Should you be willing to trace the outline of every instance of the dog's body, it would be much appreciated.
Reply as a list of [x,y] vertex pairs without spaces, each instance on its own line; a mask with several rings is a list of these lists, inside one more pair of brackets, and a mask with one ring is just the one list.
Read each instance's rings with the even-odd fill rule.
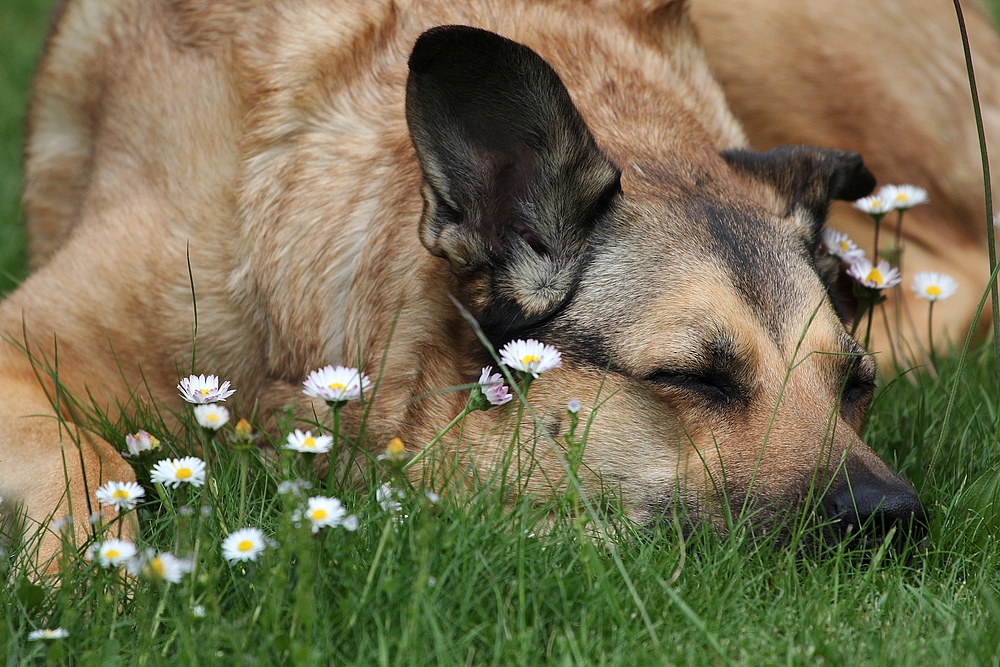
[[[675,501],[716,520],[723,491],[737,509],[746,497],[768,508],[797,503],[813,488],[826,489],[828,511],[850,523],[877,511],[902,519],[920,511],[914,494],[856,436],[871,394],[874,367],[845,332],[814,261],[817,234],[830,199],[861,197],[874,183],[856,155],[812,148],[754,154],[711,74],[681,2],[641,3],[324,1],[315,3],[79,0],[62,7],[36,80],[27,145],[25,193],[33,274],[0,308],[0,331],[58,367],[59,382],[115,411],[132,397],[182,409],[175,388],[180,370],[191,367],[197,298],[197,370],[231,379],[241,402],[264,416],[291,402],[310,412],[300,389],[307,371],[331,363],[359,365],[380,378],[367,428],[373,450],[396,436],[418,449],[465,406],[466,392],[433,392],[472,381],[490,360],[450,299],[453,294],[480,321],[493,344],[533,335],[562,349],[566,364],[532,384],[530,400],[547,433],[561,434],[568,399],[579,398],[588,414],[604,384],[584,459],[587,468],[618,488],[636,520],[653,520]],[[68,470],[74,507],[102,481],[131,475],[112,446],[85,434],[79,454],[52,416],[51,386],[13,345],[0,348],[0,495],[21,503],[34,521],[69,511],[50,492]],[[494,469],[512,411],[497,409],[469,416],[463,435],[481,472]],[[525,487],[540,494],[562,485],[557,451],[542,441],[532,451],[540,470]],[[525,44],[540,55],[486,32],[457,27],[431,32],[409,53],[421,32],[448,23],[477,26]],[[846,500],[846,469],[858,502]]]

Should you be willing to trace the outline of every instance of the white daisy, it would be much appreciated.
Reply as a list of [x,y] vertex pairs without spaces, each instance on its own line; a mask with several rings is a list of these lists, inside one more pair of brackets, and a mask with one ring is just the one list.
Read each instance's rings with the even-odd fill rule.
[[136,547],[131,542],[114,538],[111,538],[102,542],[96,542],[89,547],[87,554],[90,559],[97,559],[102,567],[107,568],[123,565],[136,555],[137,551]]
[[151,471],[151,481],[175,488],[183,483],[188,483],[196,487],[202,486],[205,480],[206,468],[204,461],[199,458],[190,456],[179,459],[165,459],[156,463]]
[[229,389],[230,382],[226,381],[219,385],[219,378],[214,375],[191,376],[181,379],[177,387],[182,398],[189,403],[198,404],[207,404],[225,400],[236,392]]
[[561,366],[561,353],[555,348],[532,339],[525,340],[516,340],[508,342],[500,351],[501,360],[508,366],[517,370],[530,374],[536,379],[540,374],[557,367]]
[[842,262],[851,263],[865,256],[864,250],[860,249],[845,233],[841,233],[829,228],[824,228],[822,233],[823,243],[828,253],[839,258]]
[[572,414],[576,414],[581,410],[581,405],[577,399],[571,399],[567,405],[567,411]]
[[97,489],[95,493],[97,500],[103,505],[115,506],[119,510],[133,509],[137,503],[145,494],[143,487],[135,482],[125,482],[109,481]]
[[382,484],[376,491],[376,499],[384,511],[399,512],[402,508],[402,504],[395,499],[405,498],[405,494],[400,490],[395,489],[386,484]]
[[297,479],[295,480],[284,480],[280,482],[277,488],[278,493],[283,495],[295,493],[296,494],[303,490],[309,490],[313,485],[307,480]]
[[289,433],[284,448],[306,453],[325,453],[331,450],[333,442],[333,437],[320,435],[313,436],[311,431],[302,431],[296,428],[293,433]]
[[255,561],[266,547],[266,540],[262,531],[257,528],[249,527],[235,531],[227,536],[221,545],[224,558],[231,563],[239,561]]
[[346,516],[346,511],[340,501],[336,498],[320,496],[308,498],[304,516],[312,523],[312,532],[317,533],[321,527],[332,527],[340,525]]
[[866,213],[874,217],[880,218],[894,209],[893,203],[880,194],[874,194],[857,200],[853,203],[853,207]]
[[891,204],[891,208],[904,211],[915,206],[928,202],[928,193],[922,188],[911,185],[885,185],[878,192],[878,196]]
[[70,515],[66,515],[53,521],[50,528],[55,532],[59,532],[74,525],[74,518]]
[[953,278],[945,274],[934,272],[922,272],[914,275],[913,282],[911,288],[915,293],[918,298],[923,298],[933,302],[934,301],[943,300],[953,295],[958,290],[958,284]]
[[875,267],[868,258],[861,258],[850,265],[847,271],[848,275],[854,278],[860,283],[867,287],[882,290],[895,286],[901,281],[898,268],[892,268],[887,261],[881,259]]
[[359,398],[363,392],[368,390],[371,384],[369,378],[357,369],[340,366],[334,367],[330,365],[311,372],[303,385],[303,392],[307,395],[332,403],[347,401]]
[[229,410],[223,406],[215,404],[203,404],[194,406],[193,412],[197,423],[204,428],[212,430],[217,430],[227,423],[230,418]]
[[492,366],[488,366],[483,369],[478,382],[481,387],[482,394],[490,404],[496,406],[504,405],[512,400],[513,396],[510,392],[508,387],[503,383],[503,376],[499,373],[492,373]]
[[140,430],[135,434],[126,434],[125,441],[129,454],[135,456],[145,451],[149,451],[157,448],[160,444],[159,440],[144,430]]
[[402,439],[394,436],[389,442],[383,453],[377,456],[377,460],[386,460],[394,462],[398,462],[408,460],[412,455],[406,449]]
[[53,640],[65,638],[69,636],[69,633],[66,629],[59,627],[52,629],[42,629],[31,631],[27,637],[28,641]]
[[184,574],[191,572],[193,568],[193,561],[189,559],[181,559],[168,552],[162,552],[147,559],[142,571],[146,576],[152,579],[161,579],[170,583],[180,583]]

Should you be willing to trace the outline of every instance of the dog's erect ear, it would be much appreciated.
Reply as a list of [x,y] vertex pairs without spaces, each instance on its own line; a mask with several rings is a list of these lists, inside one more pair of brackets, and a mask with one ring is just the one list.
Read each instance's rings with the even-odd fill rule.
[[538,319],[564,301],[574,285],[593,224],[620,193],[619,169],[601,153],[556,72],[539,56],[527,47],[487,31],[463,26],[442,26],[426,31],[416,42],[409,61],[406,108],[408,126],[424,178],[425,209],[420,226],[421,241],[433,254],[446,258],[465,286],[469,304],[477,311],[501,305],[507,318]]
[[765,152],[737,149],[725,151],[722,155],[732,167],[752,178],[773,186],[778,194],[787,201],[790,210],[800,206],[813,218],[816,234],[825,220],[831,200],[854,200],[870,194],[876,185],[875,177],[865,166],[861,155],[849,151],[802,146],[781,146]]

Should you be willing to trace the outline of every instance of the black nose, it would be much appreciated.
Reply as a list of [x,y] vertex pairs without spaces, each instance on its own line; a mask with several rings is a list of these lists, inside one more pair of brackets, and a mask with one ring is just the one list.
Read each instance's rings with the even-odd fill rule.
[[848,479],[840,481],[827,493],[822,502],[822,506],[834,529],[843,536],[858,536],[861,530],[868,536],[881,540],[893,526],[897,528],[897,534],[920,540],[926,535],[926,514],[923,506],[910,486],[899,477],[889,480],[879,479],[866,472],[849,474]]

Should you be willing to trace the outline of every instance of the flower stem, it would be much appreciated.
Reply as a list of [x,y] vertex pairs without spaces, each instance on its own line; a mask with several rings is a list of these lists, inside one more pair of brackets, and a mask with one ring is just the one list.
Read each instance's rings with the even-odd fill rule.
[[[347,625],[347,631],[351,630],[357,621],[359,613],[365,607],[369,593],[371,589],[377,567],[380,565],[382,555],[389,537],[395,524],[394,519],[391,518],[386,521],[384,529],[367,575],[365,585],[361,595],[360,602],[355,609]],[[457,421],[457,417],[453,422],[453,424]]]
[[246,495],[247,487],[247,482],[250,452],[247,450],[238,451],[240,469],[239,486],[239,520],[238,524],[242,526],[246,525],[246,511],[247,499]]
[[208,428],[202,427],[201,430],[204,440],[203,451],[203,458],[207,466],[211,466],[214,462],[213,442],[214,430]]
[[879,256],[879,246],[880,226],[882,215],[872,215],[874,222],[875,229],[874,236],[874,243],[872,261],[873,265],[877,265]]
[[340,404],[333,403],[329,405],[332,412],[332,432],[333,442],[331,450],[328,456],[327,484],[326,485],[328,493],[332,493],[336,477],[335,473],[336,467],[336,463],[339,459],[339,444]]
[[473,410],[468,407],[466,407],[426,446],[405,464],[400,468],[400,472],[404,473],[416,463],[424,458],[434,446],[438,444],[449,431]]
[[897,222],[894,242],[895,246],[893,251],[894,255],[894,265],[902,272],[901,264],[902,246],[901,231],[905,209],[897,209]]
[[870,339],[872,327],[872,322],[874,315],[874,304],[869,307],[867,314],[868,318],[867,318],[865,338],[864,345],[864,349],[869,351],[870,347]]
[[[880,308],[890,349],[891,358],[897,369],[898,370],[903,360],[898,356],[896,346],[893,339],[893,330],[890,328],[888,315],[886,311],[886,305],[883,301]],[[897,316],[896,321],[896,331],[898,334],[899,328],[899,319]],[[894,301],[894,305],[898,310],[898,301]]]
[[935,301],[931,300],[929,303],[928,320],[928,344],[931,363],[935,371],[937,370],[936,353],[933,338],[933,330],[932,323],[933,309]]

